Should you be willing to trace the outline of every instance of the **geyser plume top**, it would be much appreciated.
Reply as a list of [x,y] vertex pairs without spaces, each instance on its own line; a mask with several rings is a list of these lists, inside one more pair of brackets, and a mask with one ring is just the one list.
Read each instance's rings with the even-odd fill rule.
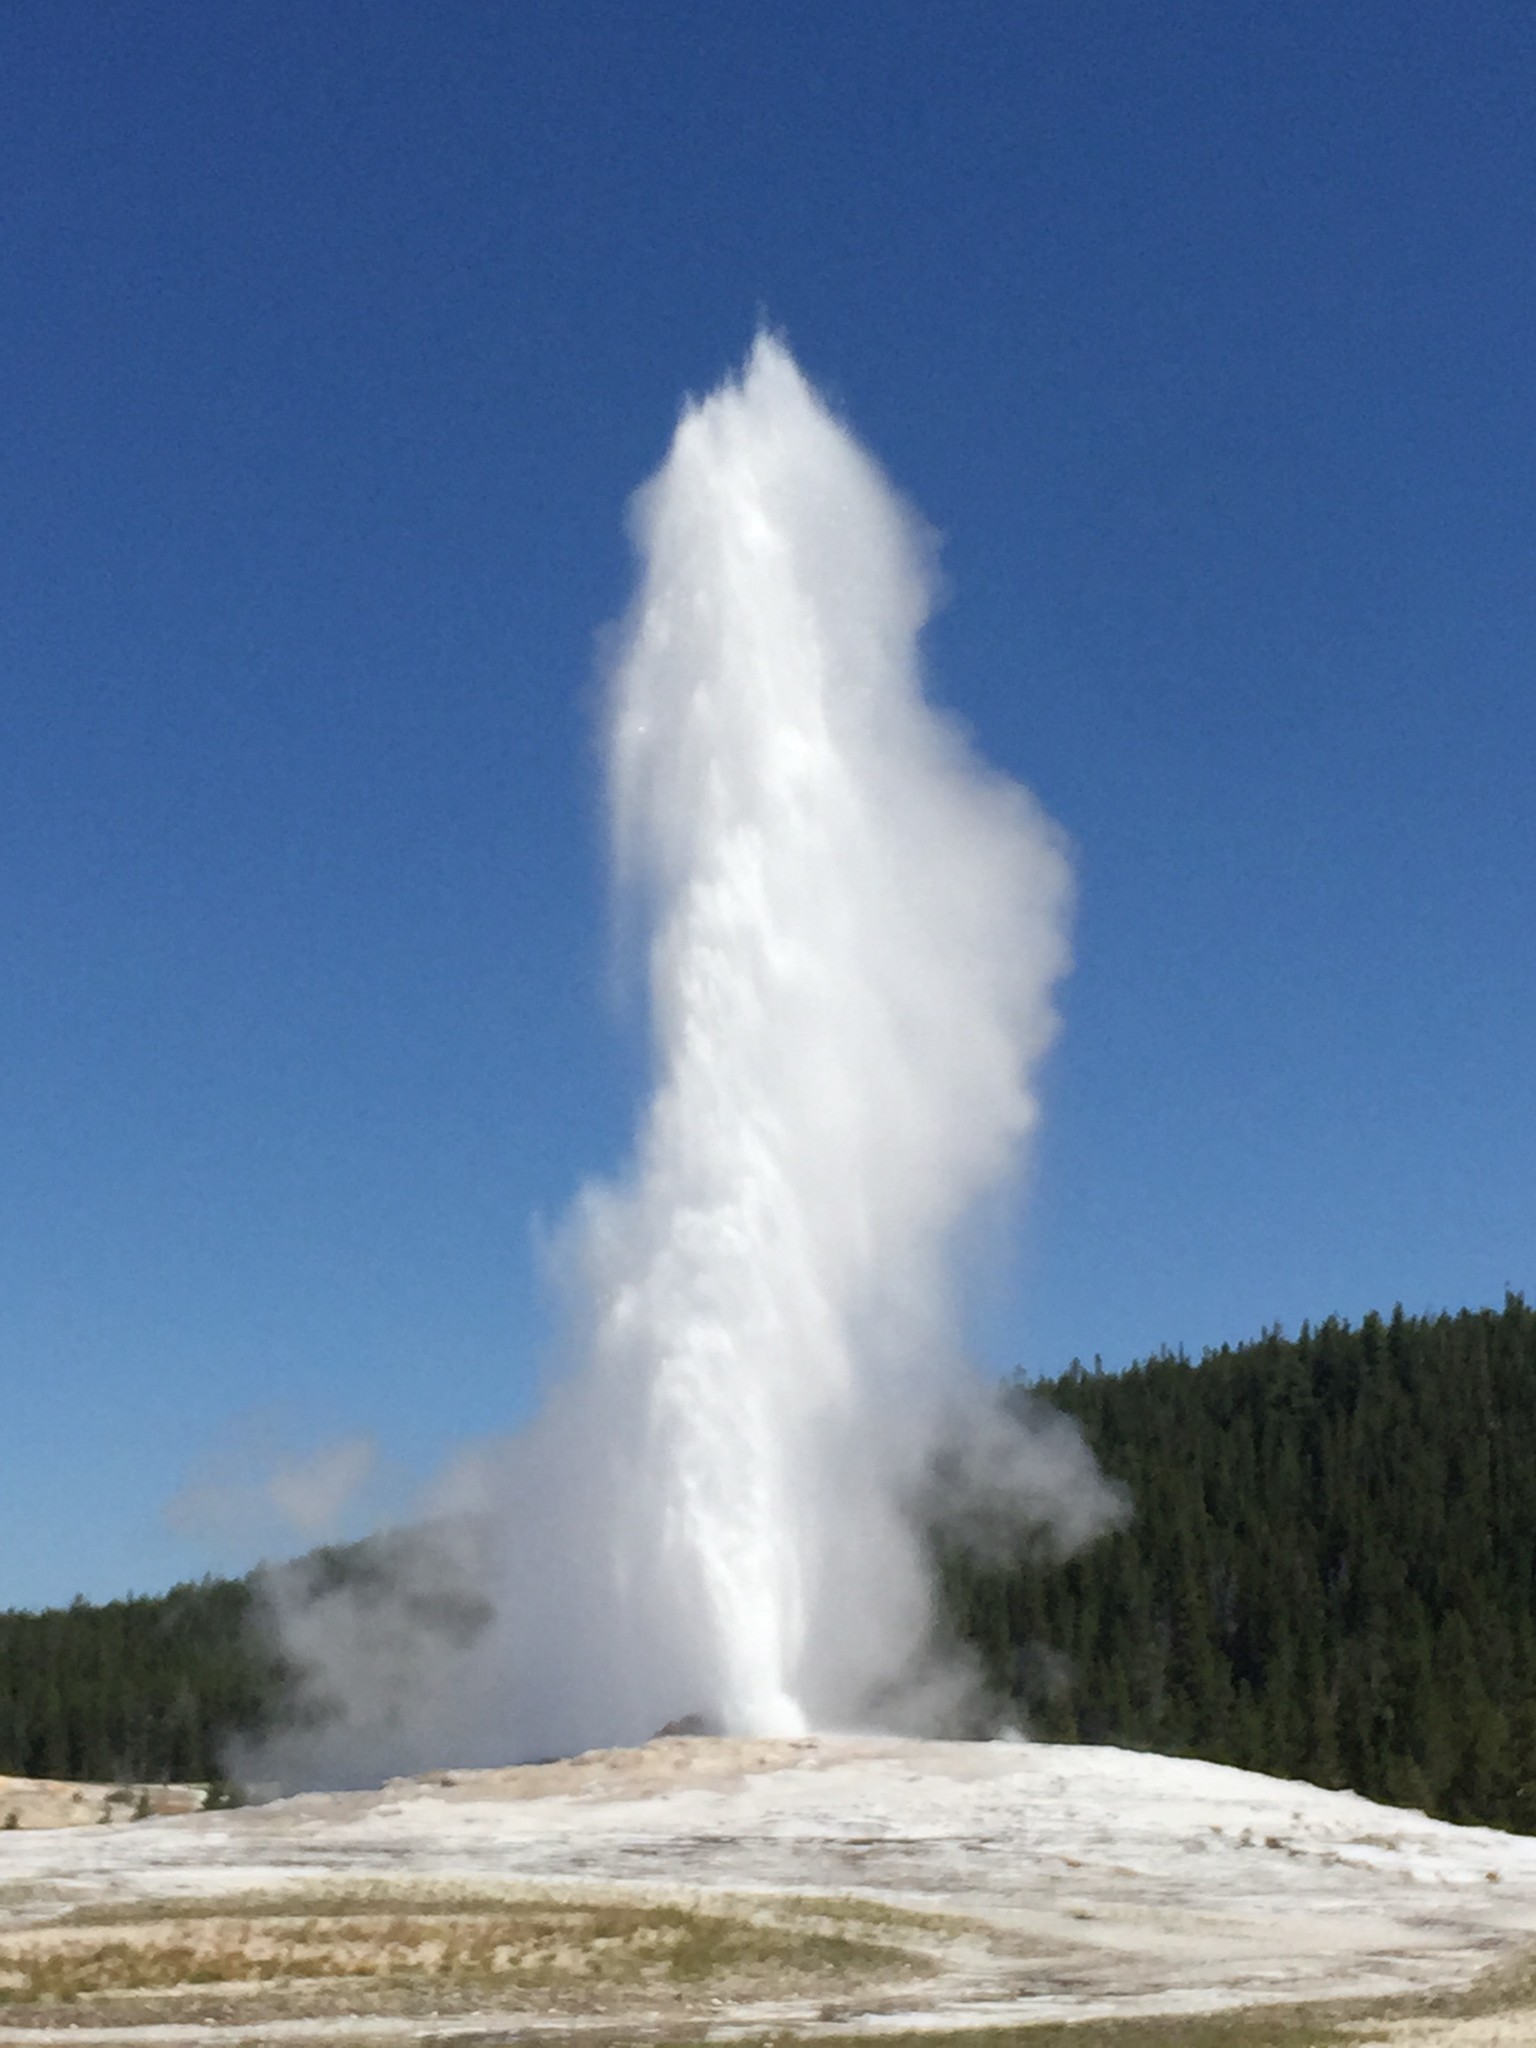
[[[773,338],[758,338],[741,377],[685,411],[665,463],[631,508],[640,579],[608,685],[608,767],[615,868],[646,940],[654,1074],[628,1175],[582,1193],[566,1233],[570,1365],[536,1424],[477,1467],[468,1576],[496,1613],[469,1651],[446,1658],[440,1640],[409,1662],[408,1701],[390,1684],[378,1606],[357,1618],[311,1603],[289,1649],[320,1668],[332,1695],[368,1696],[381,1720],[372,1768],[547,1754],[641,1738],[683,1713],[747,1734],[879,1724],[939,1732],[928,1523],[1005,1532],[1026,1518],[1080,1541],[1114,1505],[1068,1423],[1012,1420],[961,1357],[948,1270],[958,1229],[1012,1168],[1035,1113],[1031,1071],[1054,1031],[1051,987],[1066,968],[1070,876],[1058,835],[1026,792],[988,769],[922,695],[916,640],[931,603],[931,538]],[[414,1564],[398,1608],[401,1663],[441,1600],[451,1516]]]
[[[632,521],[646,569],[612,695],[610,778],[619,876],[643,888],[654,918],[651,981],[661,1080],[678,1075],[711,1019],[697,977],[726,948],[736,969],[728,1067],[779,1131],[810,1111],[829,1159],[833,1134],[854,1144],[822,1186],[844,1228],[886,1206],[913,1206],[952,1219],[982,1184],[1005,1169],[1035,1113],[1028,1072],[1056,1030],[1050,988],[1066,967],[1070,877],[1059,839],[1025,791],[984,768],[922,699],[915,638],[930,609],[932,540],[864,452],[811,391],[782,344],[760,336],[741,380],[686,411],[664,470],[636,497]],[[798,1072],[755,1042],[765,1034],[780,1049],[796,1033]],[[906,1143],[920,1173],[876,1173]],[[797,1180],[797,1200],[816,1205],[817,1187]],[[885,1259],[893,1247],[883,1237],[865,1248]]]

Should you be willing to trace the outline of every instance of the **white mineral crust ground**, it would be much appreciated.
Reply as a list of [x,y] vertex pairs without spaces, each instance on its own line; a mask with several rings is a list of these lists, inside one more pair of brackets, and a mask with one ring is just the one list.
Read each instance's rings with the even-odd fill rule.
[[[960,1936],[933,1981],[875,2005],[856,2029],[1209,2010],[1258,2002],[1377,1997],[1462,1985],[1536,1935],[1536,1839],[1452,1826],[1353,1796],[1204,1763],[1099,1747],[848,1738],[767,1741],[678,1739],[515,1770],[434,1773],[368,1793],[309,1794],[258,1808],[155,1820],[128,1827],[0,1834],[0,1928],[20,1922],[60,1905],[176,1899],[360,1877],[512,1881],[701,1899],[723,1892],[837,1893],[957,1916],[1017,1936],[1011,1955]],[[816,2011],[762,2005],[727,2016],[745,2026],[814,2022]],[[43,2040],[36,2024],[0,2028],[0,2042]]]

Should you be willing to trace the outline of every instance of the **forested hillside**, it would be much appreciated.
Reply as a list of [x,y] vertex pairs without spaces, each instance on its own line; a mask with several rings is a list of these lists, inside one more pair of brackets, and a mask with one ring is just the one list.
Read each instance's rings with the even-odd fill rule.
[[221,1750],[232,1735],[260,1728],[278,1709],[283,1689],[283,1672],[250,1625],[253,1593],[247,1581],[207,1580],[155,1597],[133,1597],[97,1606],[78,1601],[65,1610],[0,1614],[0,1772],[29,1776],[129,1782],[207,1782],[219,1779]]
[[[1040,1737],[1110,1741],[1190,1753],[1358,1790],[1453,1818],[1536,1830],[1536,1311],[1512,1295],[1500,1312],[1327,1324],[1189,1361],[1163,1356],[1115,1375],[1077,1368],[1016,1398],[1044,1398],[1077,1417],[1106,1470],[1126,1487],[1133,1509],[1124,1527],[1065,1564],[1037,1552],[988,1563],[951,1548],[938,1561],[951,1621],[975,1647],[999,1700]],[[0,1619],[0,1772],[107,1779],[216,1778],[227,1739],[260,1729],[284,1710],[284,1670],[252,1626],[255,1597],[247,1582],[207,1581],[165,1595]],[[318,1559],[332,1572],[364,1569],[352,1552]]]
[[1452,1818],[1536,1830],[1536,1312],[1511,1295],[1502,1311],[1324,1325],[1189,1361],[1163,1356],[1114,1376],[1075,1368],[1037,1391],[1079,1419],[1104,1468],[1128,1488],[1135,1512],[1124,1528],[1065,1565],[1041,1558],[988,1567],[952,1552],[941,1567],[954,1619],[1035,1733],[1180,1751],[1357,1790]]

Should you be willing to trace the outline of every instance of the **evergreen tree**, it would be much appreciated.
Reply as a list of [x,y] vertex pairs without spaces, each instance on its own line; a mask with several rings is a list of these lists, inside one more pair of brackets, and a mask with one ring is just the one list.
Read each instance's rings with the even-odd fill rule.
[[[1367,1316],[1357,1330],[1334,1318],[1290,1341],[1276,1328],[1252,1345],[1210,1353],[1199,1365],[1165,1353],[1116,1376],[1073,1369],[1016,1397],[1046,1399],[1076,1418],[1107,1473],[1127,1488],[1135,1509],[1129,1524],[1067,1564],[1029,1552],[1004,1565],[951,1558],[945,1578],[956,1628],[980,1647],[988,1676],[1011,1671],[1009,1705],[1040,1735],[1083,1734],[1336,1783],[1461,1820],[1536,1828],[1536,1314],[1515,1294],[1500,1310],[1421,1318]],[[1049,1700],[1027,1673],[1048,1668],[1057,1676]]]

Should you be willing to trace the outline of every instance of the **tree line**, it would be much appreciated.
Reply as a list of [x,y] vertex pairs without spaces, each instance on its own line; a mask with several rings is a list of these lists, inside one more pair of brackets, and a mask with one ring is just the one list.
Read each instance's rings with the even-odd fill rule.
[[[1006,1397],[1048,1401],[1074,1418],[1130,1505],[1124,1524],[1073,1559],[1054,1556],[1044,1535],[1022,1539],[1003,1557],[940,1545],[935,1562],[944,1615],[980,1663],[996,1712],[1043,1739],[1101,1741],[1197,1756],[1337,1786],[1458,1820],[1536,1831],[1536,1311],[1511,1294],[1500,1311],[1336,1321],[1189,1359],[1165,1354],[1115,1374],[1080,1367]],[[209,1579],[160,1595],[0,1617],[0,1773],[129,1782],[218,1779],[232,1740],[261,1734],[296,1709],[290,1671],[259,1629],[260,1594],[254,1581]],[[333,1574],[367,1568],[350,1552],[319,1559]]]
[[1122,1527],[1076,1558],[1060,1561],[1039,1541],[1000,1563],[949,1550],[940,1561],[948,1611],[981,1658],[993,1690],[1034,1734],[1182,1753],[1341,1787],[1450,1818],[1536,1832],[1536,1311],[1511,1294],[1501,1311],[1338,1321],[1189,1359],[1165,1354],[1113,1375],[1078,1366],[1034,1391],[1077,1419],[1106,1473],[1126,1487],[1133,1511]]
[[222,1783],[222,1755],[233,1737],[259,1733],[283,1713],[289,1674],[254,1624],[255,1593],[249,1580],[206,1579],[157,1596],[135,1596],[94,1606],[79,1598],[70,1607],[37,1613],[0,1612],[0,1773],[128,1784],[160,1782]]

